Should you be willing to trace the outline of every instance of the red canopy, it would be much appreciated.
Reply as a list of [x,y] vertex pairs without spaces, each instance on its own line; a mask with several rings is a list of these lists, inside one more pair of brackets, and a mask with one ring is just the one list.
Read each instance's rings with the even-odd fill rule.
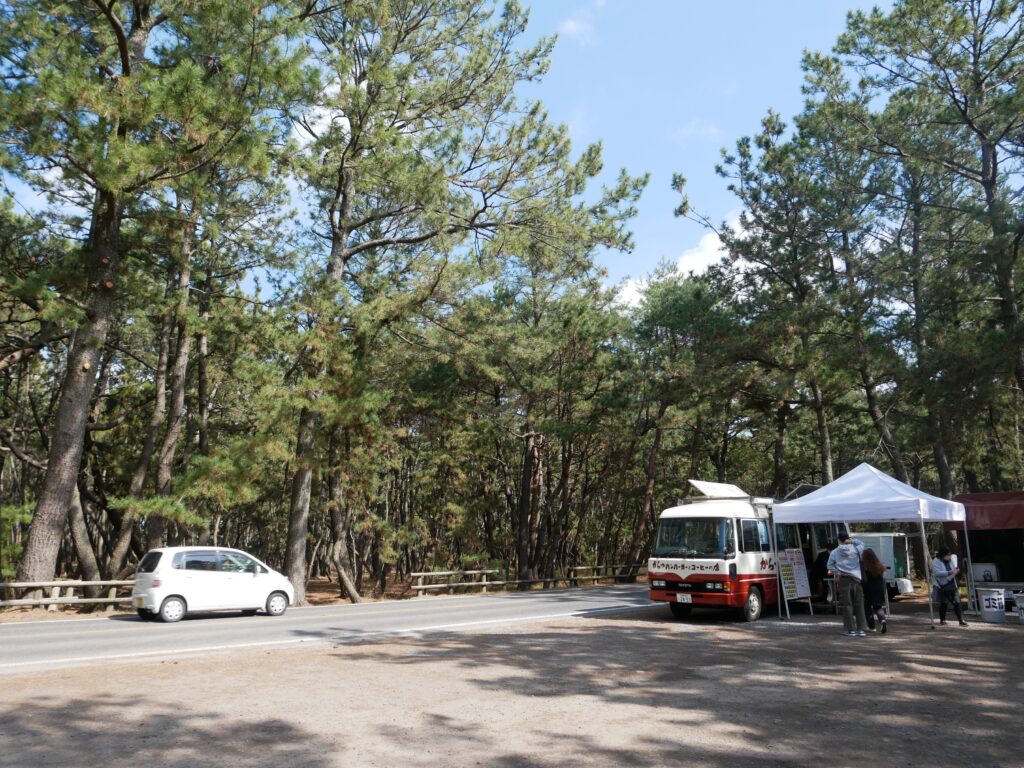
[[956,495],[953,500],[963,503],[966,511],[966,522],[968,530],[1013,529],[1024,528],[1024,491],[1012,491],[1010,492],[973,493]]

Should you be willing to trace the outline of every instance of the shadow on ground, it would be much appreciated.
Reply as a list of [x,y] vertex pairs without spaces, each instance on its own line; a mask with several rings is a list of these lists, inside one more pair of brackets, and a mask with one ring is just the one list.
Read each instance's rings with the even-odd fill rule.
[[[677,622],[657,610],[573,620],[573,628],[430,635],[398,639],[386,658],[379,653],[379,641],[363,643],[348,637],[333,653],[338,665],[373,661],[403,668],[402,678],[412,678],[428,665],[443,663],[478,690],[480,700],[544,702],[547,710],[567,712],[568,720],[552,719],[531,729],[529,744],[505,744],[492,729],[467,728],[440,708],[413,727],[446,730],[464,746],[487,758],[481,765],[520,767],[554,765],[545,755],[556,749],[593,765],[630,765],[925,766],[938,757],[944,765],[1020,766],[1020,704],[1024,699],[1024,669],[1019,660],[1024,641],[1024,627],[929,628],[926,609],[904,606],[887,635],[854,640],[843,635],[837,616],[827,615],[790,622],[766,620],[750,626],[716,612],[695,612],[693,621]],[[396,739],[394,729],[381,726],[378,739]]]
[[[164,706],[138,697],[102,695],[58,701],[35,696],[21,701],[15,710],[0,705],[0,764],[3,768],[149,766],[164,768],[197,768],[201,766],[229,766],[241,768],[324,768],[335,763],[329,761],[330,746],[322,739],[278,718],[247,723],[204,708],[202,701],[193,701],[190,707]],[[139,690],[146,690],[145,680],[139,680]]]

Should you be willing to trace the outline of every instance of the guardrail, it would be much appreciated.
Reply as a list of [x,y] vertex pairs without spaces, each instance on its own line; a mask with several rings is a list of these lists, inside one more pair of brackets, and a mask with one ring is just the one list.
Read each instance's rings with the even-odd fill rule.
[[[51,596],[44,598],[32,598],[5,600],[0,600],[0,607],[21,606],[47,606],[48,610],[55,611],[58,605],[97,604],[107,604],[108,610],[113,608],[113,604],[131,602],[131,597],[116,597],[118,587],[126,587],[134,584],[133,580],[82,581],[71,580],[60,581],[0,583],[0,592],[6,589],[27,590],[49,589]],[[107,587],[106,597],[89,597],[85,595],[74,595],[76,588]],[[63,589],[64,596],[60,597]]]
[[[420,596],[429,591],[445,591],[449,594],[454,594],[457,589],[470,589],[479,588],[485,593],[491,588],[501,588],[526,584],[552,584],[557,586],[560,582],[572,587],[580,586],[580,582],[589,582],[596,583],[603,580],[624,578],[623,572],[627,571],[637,578],[646,578],[646,563],[630,565],[582,566],[570,568],[568,574],[556,578],[521,580],[509,580],[506,572],[498,569],[418,572],[409,574],[418,581],[409,587]],[[425,583],[425,579],[443,579],[444,583]],[[487,578],[495,575],[505,574],[506,578],[500,579]],[[583,574],[584,571],[592,571],[589,575]]]

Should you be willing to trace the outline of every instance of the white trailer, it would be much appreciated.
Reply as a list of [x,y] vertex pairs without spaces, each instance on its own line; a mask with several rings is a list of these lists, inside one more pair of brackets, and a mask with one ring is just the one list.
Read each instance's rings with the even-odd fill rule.
[[913,592],[913,587],[910,577],[911,569],[909,541],[906,534],[889,532],[852,532],[853,537],[860,540],[866,548],[871,548],[885,566],[885,578],[890,597]]

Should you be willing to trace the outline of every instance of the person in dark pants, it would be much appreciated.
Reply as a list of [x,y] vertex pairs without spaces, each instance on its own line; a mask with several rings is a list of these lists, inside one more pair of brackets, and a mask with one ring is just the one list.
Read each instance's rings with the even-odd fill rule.
[[828,558],[837,545],[830,539],[827,543],[827,549],[819,551],[818,555],[809,568],[809,578],[812,590],[812,598],[823,600],[828,596],[828,590],[825,580],[828,574]]
[[934,580],[933,601],[939,604],[940,625],[946,625],[947,606],[951,604],[961,627],[969,626],[964,619],[960,602],[960,593],[956,579],[959,569],[953,564],[950,550],[946,547],[942,547],[938,551],[932,565]]
[[861,541],[852,539],[847,531],[840,531],[836,538],[840,545],[831,553],[828,562],[828,568],[835,575],[839,602],[843,612],[843,621],[847,636],[864,637],[866,624],[860,558],[865,546]]
[[885,634],[887,630],[885,602],[886,583],[884,578],[885,567],[871,548],[865,548],[861,559],[863,578],[863,586],[866,618],[869,630],[875,630],[875,620],[878,619],[880,633]]

